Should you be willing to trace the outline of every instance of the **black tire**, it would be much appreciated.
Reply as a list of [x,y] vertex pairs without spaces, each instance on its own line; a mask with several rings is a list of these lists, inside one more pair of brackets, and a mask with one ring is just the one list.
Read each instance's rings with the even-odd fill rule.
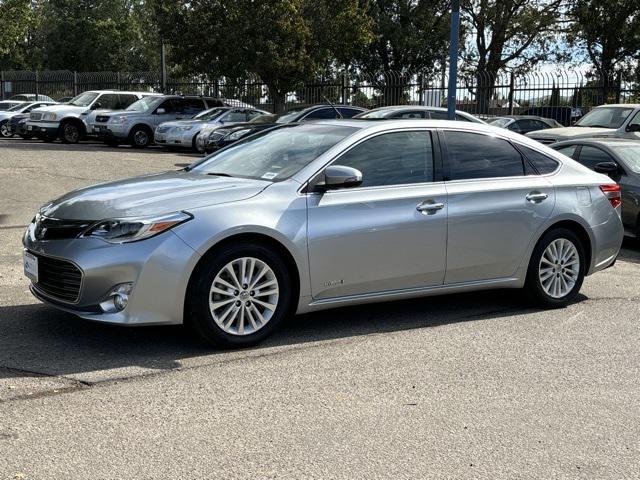
[[129,142],[133,148],[145,148],[152,144],[153,138],[153,133],[148,127],[144,126],[135,126],[131,131],[129,135]]
[[[273,333],[286,319],[292,312],[293,299],[292,294],[292,277],[283,259],[270,248],[262,245],[244,242],[222,247],[216,254],[206,258],[194,273],[190,283],[189,292],[186,299],[187,304],[185,310],[187,317],[185,321],[199,336],[214,346],[220,348],[243,348],[255,345]],[[279,295],[275,310],[269,320],[258,330],[252,333],[241,336],[226,332],[218,325],[214,319],[209,306],[209,300],[210,290],[216,276],[225,266],[234,260],[244,257],[252,257],[260,260],[270,267],[278,282]]]
[[75,122],[71,122],[67,121],[62,124],[60,128],[60,132],[59,136],[62,143],[69,144],[74,144],[78,143],[82,136],[82,131],[80,127]]
[[199,132],[193,137],[192,142],[192,151],[197,153],[199,152],[197,144],[197,140],[199,133]]
[[[579,237],[571,230],[564,228],[557,228],[547,232],[537,243],[533,251],[529,264],[525,286],[526,293],[530,300],[538,306],[545,308],[560,308],[565,306],[574,300],[578,294],[582,285],[585,276],[586,268],[586,263],[585,247]],[[559,239],[568,240],[574,245],[578,255],[579,261],[579,267],[575,283],[568,293],[559,298],[555,298],[546,292],[541,282],[539,272],[542,256],[551,243]],[[558,276],[562,274],[557,273]]]
[[13,137],[13,133],[9,130],[9,129],[7,120],[0,122],[0,137],[5,138],[9,138]]

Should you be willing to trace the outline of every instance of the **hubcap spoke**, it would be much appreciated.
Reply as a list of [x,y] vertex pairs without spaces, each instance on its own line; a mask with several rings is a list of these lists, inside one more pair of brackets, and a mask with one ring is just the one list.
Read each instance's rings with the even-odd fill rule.
[[538,266],[538,275],[541,286],[546,293],[553,298],[562,298],[568,295],[575,287],[580,269],[580,261],[577,249],[573,242],[565,238],[560,238],[551,242],[544,251]]
[[233,260],[220,269],[211,284],[209,305],[211,314],[217,325],[226,333],[240,336],[252,334],[264,327],[270,320],[277,308],[279,296],[279,285],[276,275],[269,265],[259,259],[251,257],[244,257]]

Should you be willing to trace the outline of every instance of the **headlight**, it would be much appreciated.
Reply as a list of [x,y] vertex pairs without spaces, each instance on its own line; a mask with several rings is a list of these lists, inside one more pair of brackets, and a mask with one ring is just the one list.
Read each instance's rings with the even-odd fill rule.
[[149,217],[111,219],[100,221],[89,228],[82,236],[87,237],[100,238],[111,243],[124,243],[138,241],[152,237],[172,228],[193,218],[193,216],[185,212],[178,212],[164,215]]
[[249,129],[241,129],[230,134],[225,137],[225,140],[234,141],[239,139],[248,132],[251,130]]
[[123,124],[127,122],[128,121],[128,117],[126,116],[114,116],[109,119],[109,123],[118,123]]
[[44,113],[42,117],[43,120],[56,120],[57,118],[57,114],[52,112],[46,112],[48,113]]
[[177,128],[181,131],[189,131],[194,127],[192,126],[180,126]]

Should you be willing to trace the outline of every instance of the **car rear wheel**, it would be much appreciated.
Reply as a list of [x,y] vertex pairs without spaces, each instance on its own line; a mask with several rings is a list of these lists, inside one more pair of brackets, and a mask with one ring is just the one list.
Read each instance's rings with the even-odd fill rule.
[[537,304],[546,308],[557,308],[565,306],[573,300],[578,294],[583,282],[585,274],[585,258],[584,247],[581,240],[573,231],[561,228],[548,231],[539,241],[534,250],[530,261],[525,288],[531,299]]
[[129,140],[131,145],[135,148],[146,148],[151,144],[152,140],[152,134],[150,130],[145,127],[139,126],[133,128],[129,136]]
[[206,259],[191,283],[188,301],[188,316],[187,320],[199,335],[214,346],[226,348],[241,348],[257,344],[272,333],[286,318],[290,313],[292,301],[291,292],[291,276],[284,261],[268,247],[246,243],[239,243],[222,248],[216,255]]

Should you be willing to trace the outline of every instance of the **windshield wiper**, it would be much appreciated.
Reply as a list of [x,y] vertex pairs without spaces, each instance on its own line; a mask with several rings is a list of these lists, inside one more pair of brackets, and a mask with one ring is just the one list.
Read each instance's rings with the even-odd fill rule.
[[233,176],[227,173],[217,172],[207,172],[206,175],[216,176],[229,177],[233,177]]

